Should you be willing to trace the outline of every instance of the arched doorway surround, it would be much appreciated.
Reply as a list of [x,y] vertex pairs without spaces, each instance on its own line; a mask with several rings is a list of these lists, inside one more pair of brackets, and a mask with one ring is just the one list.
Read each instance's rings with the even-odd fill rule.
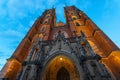
[[45,61],[44,66],[42,70],[42,74],[41,77],[42,75],[42,80],[57,80],[58,78],[58,73],[60,78],[61,74],[59,72],[60,70],[60,69],[64,68],[64,70],[62,70],[61,73],[63,72],[64,73],[66,73],[64,74],[69,76],[64,76],[65,80],[67,78],[69,80],[83,80],[83,72],[81,70],[81,66],[80,68],[79,62],[75,55],[68,52],[62,51],[55,51],[55,52],[50,54],[49,56]]

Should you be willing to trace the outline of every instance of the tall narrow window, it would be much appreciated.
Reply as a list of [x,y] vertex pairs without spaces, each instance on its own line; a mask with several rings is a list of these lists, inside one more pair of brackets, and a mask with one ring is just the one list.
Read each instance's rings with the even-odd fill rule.
[[46,26],[42,26],[41,31],[42,32],[44,32],[46,30]]

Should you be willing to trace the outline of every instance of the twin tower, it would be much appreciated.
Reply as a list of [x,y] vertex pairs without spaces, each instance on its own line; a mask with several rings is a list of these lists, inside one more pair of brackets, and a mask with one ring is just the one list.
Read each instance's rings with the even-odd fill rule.
[[68,6],[64,8],[64,12],[66,20],[66,24],[65,24],[61,22],[56,23],[56,18],[55,9],[50,9],[45,11],[35,22],[25,37],[12,55],[7,61],[3,68],[2,69],[0,75],[1,80],[120,80],[120,49],[98,28],[87,15],[80,10],[78,9],[74,6]]

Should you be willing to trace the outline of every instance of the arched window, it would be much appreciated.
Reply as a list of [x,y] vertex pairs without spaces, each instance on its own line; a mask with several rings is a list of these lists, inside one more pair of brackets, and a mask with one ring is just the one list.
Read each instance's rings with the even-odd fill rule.
[[49,14],[45,16],[45,18],[49,18],[50,16],[50,14]]
[[79,18],[82,18],[82,12],[79,13]]
[[48,19],[45,19],[43,23],[43,24],[47,24],[48,23]]
[[80,26],[80,25],[77,21],[75,24],[76,26]]
[[78,18],[76,16],[72,16],[72,19],[75,20]]
[[76,20],[76,18],[74,17],[71,19]]
[[41,28],[41,32],[44,32],[46,30],[46,26],[42,26]]

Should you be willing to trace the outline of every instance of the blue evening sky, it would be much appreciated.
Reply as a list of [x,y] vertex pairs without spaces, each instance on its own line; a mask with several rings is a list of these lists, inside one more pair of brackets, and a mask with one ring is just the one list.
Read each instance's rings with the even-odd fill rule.
[[10,57],[26,34],[31,27],[34,22],[42,13],[45,9],[49,9],[53,7],[53,4],[56,9],[57,17],[57,21],[61,21],[65,22],[64,15],[64,11],[63,7],[65,7],[65,3],[69,6],[74,5],[78,8],[85,12],[99,27],[104,32],[108,35],[111,40],[119,47],[120,47],[120,0],[0,0],[0,69],[2,68],[8,58]]

